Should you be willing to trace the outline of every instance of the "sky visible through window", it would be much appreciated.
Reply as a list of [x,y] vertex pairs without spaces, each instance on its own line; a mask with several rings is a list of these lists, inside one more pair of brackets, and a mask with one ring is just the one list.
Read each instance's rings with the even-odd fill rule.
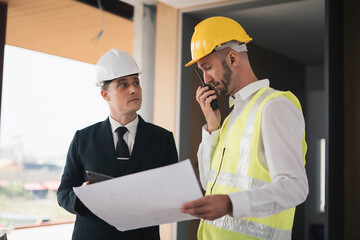
[[17,147],[24,154],[30,155],[40,162],[59,156],[63,157],[66,153],[71,140],[76,130],[83,128],[96,122],[104,120],[108,115],[108,108],[106,103],[101,97],[99,88],[95,87],[96,73],[95,65],[19,48],[6,45],[5,54],[1,116],[0,149]]

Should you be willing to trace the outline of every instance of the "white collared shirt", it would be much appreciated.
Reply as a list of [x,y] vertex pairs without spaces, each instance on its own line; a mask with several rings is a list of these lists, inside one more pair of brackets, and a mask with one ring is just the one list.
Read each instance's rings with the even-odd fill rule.
[[[305,122],[302,114],[287,97],[280,97],[272,99],[264,105],[262,116],[261,134],[265,150],[266,162],[262,163],[265,168],[269,170],[272,182],[261,188],[241,191],[228,194],[232,202],[233,208],[233,216],[242,218],[253,217],[265,217],[278,213],[301,203],[306,199],[308,192],[308,182],[307,177],[303,163],[302,150],[302,140],[305,129]],[[207,180],[211,165],[211,161],[219,136],[220,131],[219,129],[211,133],[207,132],[207,124],[202,129],[202,141],[199,147],[198,154],[201,183],[204,189],[206,188]],[[269,85],[269,81],[265,79],[250,84],[239,91],[234,96],[234,108],[230,114],[228,130],[239,116],[247,104],[258,90]]]
[[[139,119],[137,114],[137,117],[132,121],[124,126],[124,128],[125,126],[128,130],[124,135],[123,137],[128,146],[130,155],[131,156],[135,140]],[[124,125],[122,125],[110,116],[109,115],[109,119],[111,126],[112,133],[113,135],[115,149],[118,141],[118,134],[116,133],[116,129],[119,127],[123,126]]]

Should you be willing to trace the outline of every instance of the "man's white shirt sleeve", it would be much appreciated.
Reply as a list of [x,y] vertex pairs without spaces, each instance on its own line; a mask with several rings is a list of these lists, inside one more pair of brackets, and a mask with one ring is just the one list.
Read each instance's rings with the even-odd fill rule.
[[199,169],[200,181],[202,186],[204,190],[206,190],[207,182],[209,173],[210,173],[211,164],[211,160],[219,137],[220,129],[214,131],[210,134],[207,130],[207,125],[202,126],[202,141],[199,146],[198,153],[197,153],[199,161]]

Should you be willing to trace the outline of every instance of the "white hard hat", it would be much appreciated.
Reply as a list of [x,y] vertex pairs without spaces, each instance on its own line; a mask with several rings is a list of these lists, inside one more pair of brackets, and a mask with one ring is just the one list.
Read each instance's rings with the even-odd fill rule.
[[107,52],[101,56],[97,63],[97,77],[96,86],[99,87],[103,85],[105,81],[112,80],[121,77],[141,73],[133,57],[124,51],[116,49],[112,49]]

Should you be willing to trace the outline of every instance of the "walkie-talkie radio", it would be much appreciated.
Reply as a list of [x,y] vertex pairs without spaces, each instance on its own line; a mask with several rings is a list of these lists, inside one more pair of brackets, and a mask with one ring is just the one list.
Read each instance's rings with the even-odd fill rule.
[[[203,87],[208,86],[209,88],[209,90],[213,90],[213,88],[209,85],[205,84],[204,80],[203,80],[202,76],[199,72],[197,68],[194,68],[200,80]],[[214,110],[214,111],[218,109],[218,103],[217,99],[213,99],[215,100],[212,100],[210,104],[212,109]]]

